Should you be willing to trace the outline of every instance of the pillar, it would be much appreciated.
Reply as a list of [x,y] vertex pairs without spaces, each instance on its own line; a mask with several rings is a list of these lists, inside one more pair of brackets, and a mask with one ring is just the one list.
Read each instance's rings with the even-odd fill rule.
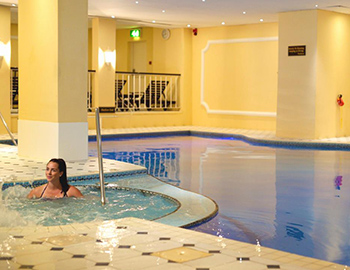
[[[0,110],[9,128],[11,127],[10,100],[10,71],[11,49],[11,41],[10,43],[11,35],[11,17],[10,8],[6,7],[0,6]],[[7,134],[7,131],[1,120],[0,123],[0,134]]]
[[88,136],[87,113],[87,62],[88,0],[19,0],[18,22],[19,26],[19,69],[20,73],[19,80],[20,90],[18,134],[19,140],[19,146],[18,151],[20,156],[41,160],[47,160],[53,157],[61,157],[69,161],[84,160],[88,159]]
[[92,95],[93,99],[93,106],[98,107],[115,107],[115,81],[116,59],[116,24],[113,19],[93,18],[92,21],[92,68],[96,71],[93,86],[93,91]]
[[[279,15],[279,53],[278,82],[277,123],[276,134],[278,137],[299,138],[306,138],[310,139],[314,138],[315,130],[315,109],[316,87],[316,60],[317,38],[317,10],[313,11],[304,11],[283,13]],[[288,56],[288,46],[306,45],[306,56]]]
[[[350,38],[349,34],[350,28],[350,15],[320,10],[308,10],[283,13],[279,15],[279,60],[278,83],[277,124],[276,131],[277,137],[308,139],[318,139],[332,137],[350,136],[350,125],[346,124],[350,117],[350,112],[347,107],[341,108],[336,104],[337,95],[341,93],[345,99],[350,97],[350,77],[347,75],[350,69]],[[288,49],[292,46],[306,46],[305,55],[288,55]]]

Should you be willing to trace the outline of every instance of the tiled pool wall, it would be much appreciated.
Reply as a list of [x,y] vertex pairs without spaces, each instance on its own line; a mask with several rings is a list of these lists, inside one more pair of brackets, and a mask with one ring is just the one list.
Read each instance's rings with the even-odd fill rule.
[[[106,134],[102,135],[102,139],[106,140],[121,139],[129,139],[162,137],[171,136],[194,136],[208,138],[224,139],[233,140],[240,140],[247,143],[254,145],[261,146],[267,146],[279,148],[298,149],[308,149],[327,150],[331,150],[350,151],[350,143],[345,143],[323,142],[305,141],[280,139],[276,138],[272,140],[270,139],[254,138],[250,136],[241,134],[233,134],[216,132],[202,131],[188,130],[186,131],[169,131],[136,133],[118,134]],[[89,141],[92,142],[96,141],[96,135],[89,135]]]
[[[99,183],[99,174],[87,174],[89,175],[72,176],[68,177],[68,182],[72,184],[75,183],[79,182],[79,184],[90,185],[94,184]],[[44,179],[35,180],[30,182],[28,181],[6,182],[4,182],[2,186],[2,190],[4,190],[8,188],[16,185],[20,185],[26,187],[34,187],[47,183],[47,180],[43,178]],[[122,172],[112,172],[104,173],[104,178],[106,179],[128,177],[133,175],[146,174],[147,174],[147,170],[145,169],[141,169],[143,170],[126,171]]]
[[[339,140],[334,142],[320,142],[320,140],[310,140],[288,139],[284,139],[275,137],[266,139],[252,135],[248,135],[229,132],[209,131],[210,129],[205,131],[197,130],[181,130],[169,131],[165,130],[159,131],[155,131],[133,132],[125,133],[103,134],[101,138],[105,140],[122,139],[150,138],[154,137],[177,136],[193,136],[213,138],[239,140],[255,145],[262,146],[268,146],[280,148],[299,149],[308,149],[331,150],[350,151],[350,143],[343,143]],[[0,144],[14,145],[11,139],[0,139]],[[88,138],[89,142],[96,142],[96,135],[89,135]]]

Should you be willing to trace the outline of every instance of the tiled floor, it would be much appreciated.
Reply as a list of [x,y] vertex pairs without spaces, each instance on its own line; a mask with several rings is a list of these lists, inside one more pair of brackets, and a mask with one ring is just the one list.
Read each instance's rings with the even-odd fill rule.
[[[0,144],[0,179],[7,182],[14,181],[31,181],[45,178],[46,161],[40,161],[27,159],[18,157],[17,147]],[[99,173],[98,160],[97,158],[90,158],[84,162],[67,162],[67,168],[70,177],[82,175],[97,174]],[[108,173],[111,172],[124,171],[143,170],[146,168],[128,163],[116,162],[112,160],[104,159],[103,161],[104,172]]]
[[254,245],[217,237],[180,228],[134,218],[126,218],[117,220],[95,223],[76,224],[63,226],[49,227],[0,228],[0,269],[41,269],[45,270],[56,269],[110,269],[185,270],[226,270],[237,269],[252,270],[275,269],[297,270],[310,269],[346,269],[346,267],[328,262],[304,257],[263,247],[258,244]]
[[[45,227],[41,226],[31,227],[0,227],[0,269],[153,269],[162,270],[183,269],[207,270],[240,269],[254,270],[271,269],[293,269],[297,270],[308,269],[347,269],[346,266],[287,253],[256,245],[239,242],[154,222],[131,218],[126,218],[112,221]],[[43,178],[45,163],[19,158],[17,154],[17,147],[3,146],[0,149],[0,179],[8,181],[30,181]],[[163,128],[128,129],[118,130],[104,130],[102,134],[134,134],[140,132],[162,132],[192,130],[194,131],[242,135],[249,138],[276,141],[284,141],[275,136],[273,132],[196,127],[168,127]],[[98,170],[97,159],[91,158],[87,162],[73,163],[68,163],[70,176],[92,174],[96,174]],[[134,166],[113,161],[104,160],[106,172],[134,170]],[[325,142],[335,144],[350,144],[350,138],[329,139],[309,141],[305,140],[293,140],[305,142]],[[7,136],[0,136],[0,140],[10,138]]]

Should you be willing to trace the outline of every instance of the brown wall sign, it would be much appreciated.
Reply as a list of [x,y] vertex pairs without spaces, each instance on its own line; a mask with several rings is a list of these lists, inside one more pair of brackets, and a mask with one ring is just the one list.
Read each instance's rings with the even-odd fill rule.
[[300,46],[288,46],[288,56],[305,56],[306,54],[306,46],[304,45]]
[[99,112],[102,113],[115,113],[115,107],[99,107]]

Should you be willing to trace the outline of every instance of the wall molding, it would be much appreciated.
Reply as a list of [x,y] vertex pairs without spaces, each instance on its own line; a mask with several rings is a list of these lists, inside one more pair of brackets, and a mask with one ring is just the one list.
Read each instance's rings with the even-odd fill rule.
[[218,44],[244,43],[261,42],[274,41],[278,41],[278,37],[265,37],[263,38],[255,38],[233,39],[210,40],[209,40],[205,48],[201,52],[201,105],[203,105],[206,110],[208,114],[217,114],[232,115],[251,116],[272,117],[276,117],[277,113],[275,112],[267,112],[245,111],[222,110],[216,110],[210,109],[209,105],[205,101],[204,81],[205,67],[205,54],[209,49],[211,45]]

